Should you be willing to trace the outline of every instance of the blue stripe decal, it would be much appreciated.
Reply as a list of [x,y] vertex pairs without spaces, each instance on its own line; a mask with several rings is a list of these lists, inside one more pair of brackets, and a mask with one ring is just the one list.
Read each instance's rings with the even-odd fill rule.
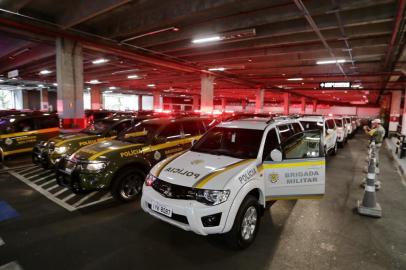
[[10,219],[14,218],[19,217],[19,213],[12,207],[7,203],[4,201],[0,201],[0,222]]

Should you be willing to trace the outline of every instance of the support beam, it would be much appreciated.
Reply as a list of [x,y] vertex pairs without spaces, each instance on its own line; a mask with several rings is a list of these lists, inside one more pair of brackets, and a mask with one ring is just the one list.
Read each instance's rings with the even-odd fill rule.
[[391,105],[390,112],[389,131],[389,133],[395,133],[397,130],[399,124],[400,114],[400,108],[401,102],[402,92],[398,91],[392,91]]
[[199,97],[200,99],[199,95],[194,95],[193,98],[193,108],[194,112],[195,110],[199,110]]
[[201,111],[204,112],[211,113],[213,110],[214,87],[213,83],[215,78],[212,76],[202,75],[201,78]]
[[143,106],[142,99],[143,95],[138,95],[138,111],[142,111],[143,110]]
[[221,100],[221,106],[223,113],[226,109],[227,103],[227,99],[224,97],[222,97]]
[[[79,24],[89,20],[95,17],[110,11],[116,8],[128,3],[132,0],[98,0],[96,3],[95,1],[71,0],[71,8],[67,8],[63,14],[58,21],[58,24],[62,25],[64,29],[73,27]],[[71,12],[74,7],[75,12]]]
[[300,112],[301,114],[305,114],[306,106],[306,99],[305,97],[301,97],[301,108]]
[[153,108],[155,111],[159,111],[163,109],[162,100],[162,99],[161,95],[159,91],[154,91],[153,94]]
[[264,110],[264,96],[265,90],[263,89],[257,89],[256,92],[255,112],[258,113],[262,113]]
[[245,112],[246,111],[247,103],[247,99],[243,99],[242,102],[242,112]]
[[[406,102],[404,102],[403,109],[402,125],[401,133],[402,135],[406,135]],[[404,93],[405,94],[404,97],[406,100],[406,87]]]
[[284,115],[289,115],[290,98],[290,94],[288,93],[283,93],[284,107],[283,106],[284,110]]
[[92,87],[91,90],[90,95],[91,93],[91,109],[93,110],[97,110],[102,109],[102,98],[101,87],[96,85]]
[[57,90],[57,109],[59,116],[62,120],[62,126],[65,128],[83,128],[85,125],[83,98],[83,60],[82,47],[80,43],[68,39],[58,38],[56,41],[56,53],[57,75],[57,81],[58,85]]
[[49,104],[48,93],[48,89],[46,88],[41,88],[40,91],[40,110],[43,111],[48,111],[49,109]]
[[312,109],[313,113],[315,113],[317,112],[317,102],[318,104],[317,100],[313,100],[313,109],[312,107],[313,111]]

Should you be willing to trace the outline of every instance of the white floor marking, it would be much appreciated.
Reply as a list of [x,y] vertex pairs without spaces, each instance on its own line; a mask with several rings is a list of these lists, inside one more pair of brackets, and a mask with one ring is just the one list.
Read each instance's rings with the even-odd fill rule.
[[51,190],[55,189],[61,185],[57,184],[55,185],[54,185],[48,188],[47,191],[51,191]]
[[5,244],[4,240],[0,237],[0,246],[6,245]]
[[4,265],[0,266],[0,270],[23,270],[23,269],[19,264],[17,261],[13,261]]
[[64,202],[65,202],[72,198],[76,196],[78,194],[73,193],[71,194],[61,200]]
[[40,175],[44,175],[40,178],[45,178],[50,176],[54,173],[50,172],[47,172],[47,174],[45,174],[42,172],[40,173],[39,173],[35,175],[28,177],[26,178],[28,179],[32,179],[38,177]]
[[98,204],[105,201],[109,200],[113,197],[109,194],[108,194],[109,196],[108,197],[104,196],[100,199],[101,200],[96,201],[86,204],[80,206],[75,209],[79,209],[87,207],[93,205]]
[[68,190],[68,188],[64,188],[53,195],[55,196],[55,197],[63,193]]
[[[75,208],[61,200],[57,199],[55,194],[52,194],[45,190],[39,187],[33,183],[17,173],[13,172],[14,171],[9,171],[9,173],[13,176],[26,184],[40,193],[52,201],[69,211],[73,211],[76,210]],[[0,270],[2,270],[1,267]]]
[[37,168],[28,172],[21,174],[23,175],[27,175],[35,172],[39,172],[44,169],[40,167],[38,168]]
[[91,197],[97,194],[99,192],[93,191],[95,192],[92,192],[85,196],[75,203],[72,205],[75,207],[79,206],[82,203]]
[[44,180],[45,179],[49,177],[50,176],[45,176],[47,177],[43,177],[33,181],[31,182],[35,184],[37,183]]
[[39,186],[43,188],[45,186],[49,184],[53,183],[57,184],[56,179],[52,179],[48,181],[47,181],[44,183],[40,185]]

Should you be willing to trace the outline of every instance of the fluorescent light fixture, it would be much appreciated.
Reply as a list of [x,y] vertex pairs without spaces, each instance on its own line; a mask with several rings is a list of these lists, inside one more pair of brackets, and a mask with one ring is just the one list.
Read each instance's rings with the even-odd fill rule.
[[104,91],[104,93],[112,93],[114,91],[109,90],[108,91]]
[[134,74],[135,75],[128,75],[127,78],[130,79],[135,79],[139,78],[139,76]]
[[118,88],[114,86],[112,86],[108,88],[111,90],[114,90]]
[[289,78],[286,80],[291,81],[301,81],[304,79],[299,77],[297,78]]
[[214,68],[210,68],[207,70],[212,71],[223,71],[227,68],[221,67],[216,67]]
[[89,87],[87,87],[86,90],[91,90],[91,88]]
[[212,37],[208,37],[196,39],[192,40],[192,43],[197,44],[205,43],[209,42],[220,41],[222,38],[219,36],[210,36]]
[[100,59],[93,60],[92,63],[95,64],[102,64],[108,62],[109,60],[104,58],[100,58]]
[[316,64],[320,65],[327,64],[331,64],[344,63],[347,61],[344,59],[339,59],[335,60],[320,60],[316,62]]
[[93,80],[91,80],[87,83],[94,84],[98,84],[101,82],[99,80],[95,79]]
[[53,86],[58,86],[58,84],[57,83],[53,83]]
[[39,84],[38,87],[44,87],[44,85],[43,84]]
[[38,73],[41,75],[46,75],[52,73],[52,71],[48,70],[44,69],[46,70],[42,70]]
[[0,79],[0,82],[4,82],[4,80],[2,79]]
[[147,87],[151,87],[152,88],[156,86],[155,84],[147,84]]

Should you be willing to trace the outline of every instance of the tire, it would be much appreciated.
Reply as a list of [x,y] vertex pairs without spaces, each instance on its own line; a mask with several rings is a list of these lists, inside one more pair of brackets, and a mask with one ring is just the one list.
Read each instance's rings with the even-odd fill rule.
[[225,234],[225,238],[229,246],[234,249],[244,249],[251,245],[254,241],[258,232],[259,228],[261,215],[261,211],[260,206],[257,199],[253,195],[248,195],[244,200],[241,205],[238,211],[231,230]]
[[117,175],[113,182],[111,190],[112,196],[116,199],[124,202],[128,202],[134,200],[141,195],[142,191],[142,187],[145,179],[145,173],[135,168],[130,168],[123,171]]
[[338,151],[338,147],[337,142],[336,142],[332,151],[332,155],[335,156],[336,155]]

